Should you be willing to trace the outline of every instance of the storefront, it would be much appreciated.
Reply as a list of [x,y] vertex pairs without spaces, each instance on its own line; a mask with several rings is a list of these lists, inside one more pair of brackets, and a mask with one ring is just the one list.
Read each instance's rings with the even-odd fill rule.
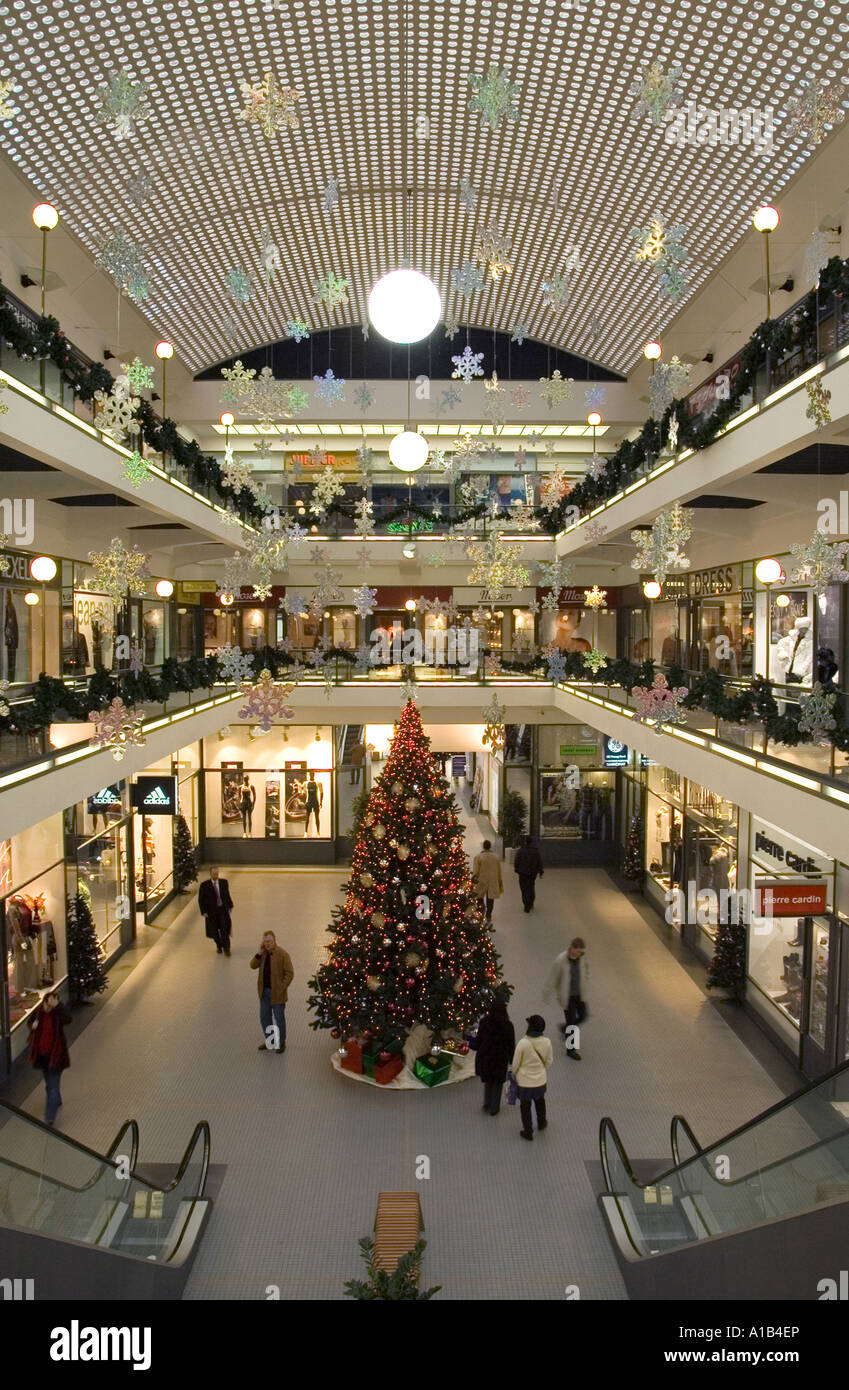
[[46,992],[63,981],[67,966],[65,920],[66,912],[65,866],[62,813],[57,813],[43,822],[0,842],[0,921],[2,928],[0,1015],[2,1038],[1,1071],[26,1050],[28,1038],[27,1020]]
[[0,630],[2,637],[0,644],[0,678],[13,684],[34,682],[42,671],[54,675],[59,675],[61,624],[60,610],[61,578],[61,561],[55,561],[56,575],[49,582],[38,582],[31,577],[30,568],[34,554],[2,549],[0,553]]
[[616,855],[615,826],[615,795],[616,771],[605,763],[605,755],[610,742],[600,733],[582,724],[540,725],[537,730],[538,752],[536,796],[533,809],[532,833],[538,836],[544,862],[552,864],[593,864],[614,862]]
[[[541,609],[539,620],[539,645],[544,646],[550,644],[565,652],[588,652],[594,647],[613,658],[616,650],[616,617],[615,606],[618,593],[613,589],[606,591],[605,606],[599,609],[586,607],[584,587],[566,587],[560,590],[559,609]],[[537,597],[540,604],[548,590],[538,589]]]

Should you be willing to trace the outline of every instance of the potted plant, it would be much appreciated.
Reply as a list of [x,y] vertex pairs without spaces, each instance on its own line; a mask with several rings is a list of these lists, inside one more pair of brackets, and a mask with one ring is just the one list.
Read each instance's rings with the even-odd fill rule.
[[412,1249],[400,1257],[395,1270],[390,1272],[378,1268],[375,1263],[375,1242],[370,1236],[359,1240],[359,1248],[366,1267],[367,1278],[363,1280],[348,1280],[345,1285],[346,1296],[361,1301],[420,1301],[431,1300],[442,1286],[435,1286],[423,1291],[418,1286],[422,1257],[427,1243],[420,1239]]

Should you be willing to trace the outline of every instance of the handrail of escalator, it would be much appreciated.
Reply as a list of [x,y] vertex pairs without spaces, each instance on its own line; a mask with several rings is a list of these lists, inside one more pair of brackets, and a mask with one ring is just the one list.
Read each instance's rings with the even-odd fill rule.
[[[139,1127],[136,1119],[129,1119],[124,1123],[104,1155],[106,1162],[111,1165],[115,1162],[112,1155],[119,1154],[129,1160],[129,1171],[132,1175],[137,1160],[139,1144]],[[103,1172],[104,1165],[102,1162],[99,1168],[88,1182],[84,1184],[80,1190],[85,1190],[95,1185]],[[130,1138],[129,1153],[125,1153],[122,1147],[124,1138],[128,1133]]]
[[166,1263],[172,1262],[177,1257],[189,1224],[194,1214],[196,1202],[203,1198],[209,1166],[210,1142],[210,1130],[208,1122],[204,1121],[198,1123],[182,1160],[178,1174],[172,1187],[176,1185],[189,1163],[198,1137],[202,1138],[203,1145],[202,1168],[197,1190],[187,1201],[187,1211],[179,1234],[167,1256]]
[[622,1162],[630,1179],[635,1186],[641,1187],[633,1172],[628,1156],[614,1123],[610,1117],[602,1117],[599,1128],[599,1145],[601,1162],[608,1193],[615,1194],[616,1190],[611,1179],[608,1152],[608,1134],[615,1144]]
[[690,1160],[702,1152],[702,1148],[687,1120],[681,1115],[676,1114],[672,1118],[670,1129],[670,1143],[674,1166],[678,1167],[681,1163],[689,1160],[682,1160],[679,1151],[679,1131],[683,1131],[686,1137],[692,1144],[696,1151],[695,1155],[690,1155]]

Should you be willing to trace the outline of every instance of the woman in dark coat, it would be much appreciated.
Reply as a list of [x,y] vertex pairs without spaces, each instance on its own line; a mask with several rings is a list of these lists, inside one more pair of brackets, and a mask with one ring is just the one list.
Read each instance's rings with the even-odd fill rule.
[[484,1103],[482,1108],[493,1116],[499,1114],[502,1091],[515,1047],[515,1030],[509,1019],[505,1002],[500,999],[496,999],[480,1023],[473,1044],[476,1053],[475,1072],[481,1079],[484,1085]]
[[60,1001],[57,993],[48,993],[43,999],[30,1021],[30,1036],[29,1055],[33,1066],[41,1070],[44,1076],[46,1091],[46,1123],[52,1127],[58,1109],[62,1104],[60,1089],[61,1072],[70,1066],[69,1053],[63,1027],[71,1021],[71,1014]]

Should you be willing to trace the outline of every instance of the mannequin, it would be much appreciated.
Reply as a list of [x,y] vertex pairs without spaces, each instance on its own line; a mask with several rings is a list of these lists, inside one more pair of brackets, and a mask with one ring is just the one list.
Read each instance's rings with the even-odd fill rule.
[[776,656],[783,669],[783,683],[810,685],[813,665],[812,621],[811,617],[800,617],[795,619],[792,631],[779,641],[776,648]]
[[[35,990],[38,985],[38,976],[33,928],[32,911],[21,897],[12,897],[6,903],[6,920],[10,924],[15,966],[15,986],[19,992]],[[39,933],[36,927],[35,937]]]
[[249,776],[245,774],[239,790],[239,806],[242,818],[243,828],[243,838],[249,837],[252,833],[252,816],[256,801],[256,790],[250,782]]
[[728,891],[731,886],[729,879],[729,854],[727,848],[723,846],[718,846],[712,851],[709,863],[709,877],[710,885],[718,895],[723,890]]
[[323,802],[323,785],[317,781],[314,773],[310,771],[305,785],[306,799],[306,810],[305,837],[308,835],[310,816],[315,816],[316,835],[320,835],[320,824],[319,820],[320,812]]
[[6,590],[6,610],[4,628],[4,638],[7,656],[7,678],[11,684],[15,682],[15,674],[17,650],[19,642],[19,634],[17,616],[12,597],[11,590]]

